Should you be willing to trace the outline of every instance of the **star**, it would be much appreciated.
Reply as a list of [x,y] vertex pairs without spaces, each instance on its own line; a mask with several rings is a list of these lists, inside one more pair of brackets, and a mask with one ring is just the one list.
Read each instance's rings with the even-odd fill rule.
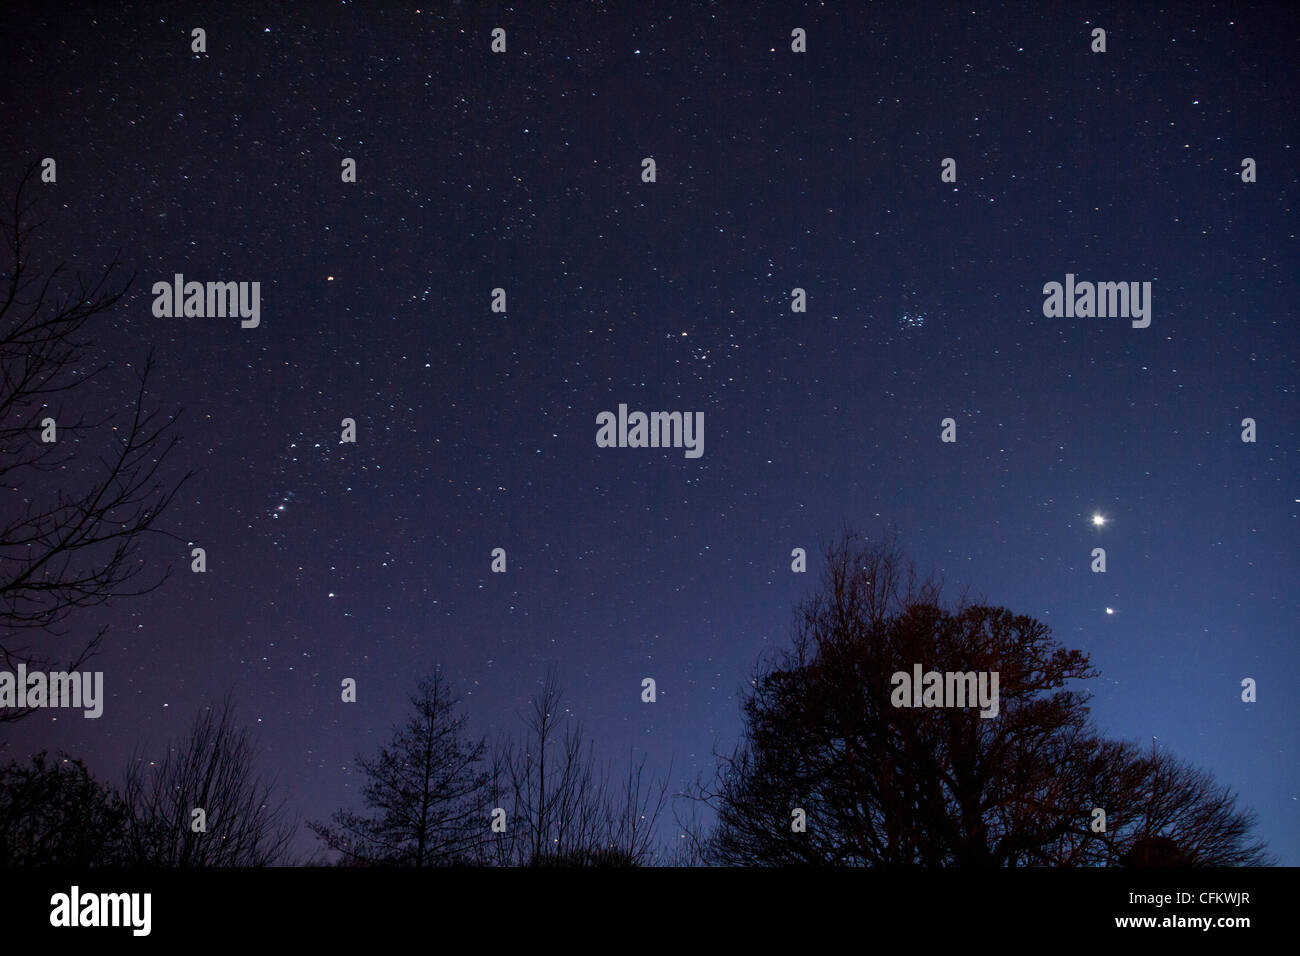
[[1094,513],[1092,520],[1093,525],[1099,527],[1104,525],[1106,520],[1105,517],[1098,513]]

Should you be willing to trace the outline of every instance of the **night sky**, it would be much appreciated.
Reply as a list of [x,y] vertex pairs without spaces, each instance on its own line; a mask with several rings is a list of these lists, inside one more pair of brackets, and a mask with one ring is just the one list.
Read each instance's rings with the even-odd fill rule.
[[[961,591],[1039,618],[1098,667],[1092,716],[1108,735],[1164,745],[1236,789],[1280,863],[1300,865],[1298,738],[1300,527],[1296,80],[1300,9],[1291,4],[505,4],[429,2],[429,6],[367,4],[11,5],[0,30],[0,154],[7,196],[31,162],[55,157],[58,183],[43,186],[37,258],[95,275],[118,253],[133,290],[96,328],[97,352],[115,368],[79,400],[125,411],[144,355],[157,350],[149,405],[183,412],[171,470],[200,469],[163,521],[183,541],[152,540],[143,555],[174,574],[157,592],[75,617],[71,638],[113,625],[93,668],[106,674],[103,718],[50,709],[2,729],[7,759],[63,748],[115,783],[136,746],[157,750],[227,691],[263,743],[262,759],[304,820],[359,803],[354,754],[374,752],[405,714],[416,679],[437,661],[458,688],[476,734],[512,733],[550,664],[603,757],[625,761],[630,747],[681,790],[738,739],[740,695],[760,656],[789,642],[794,605],[817,586],[820,544],[848,524],[876,538],[896,528],[908,556]],[[152,284],[188,280],[261,282],[261,326],[244,330],[237,318],[154,317]],[[628,410],[705,412],[704,450],[596,447],[596,415]],[[1152,283],[1151,319],[1044,317],[1044,284],[1077,280]],[[186,540],[207,548],[208,573],[191,574]],[[794,547],[809,550],[809,573],[791,573]],[[342,678],[358,680],[358,703],[340,702]],[[1108,572],[1090,572],[1092,548],[1106,548]],[[343,418],[356,419],[357,443],[339,443]],[[657,680],[658,702],[641,703],[642,678]],[[190,52],[193,27],[206,29],[207,53]],[[507,30],[507,52],[490,51],[492,28]],[[1257,680],[1258,702],[1241,701],[1242,678]],[[507,549],[507,574],[489,570],[496,547]],[[340,181],[344,157],[357,160],[357,183]],[[807,30],[807,53],[791,52],[793,28]],[[956,159],[957,183],[940,181],[944,158]],[[806,289],[807,312],[791,312],[793,288]],[[506,313],[491,311],[492,289],[506,289]],[[658,181],[642,183],[643,158],[654,157]],[[1243,158],[1256,160],[1258,182],[1242,182]],[[1244,417],[1256,419],[1257,442],[1241,441]],[[939,440],[949,416],[958,441]]]

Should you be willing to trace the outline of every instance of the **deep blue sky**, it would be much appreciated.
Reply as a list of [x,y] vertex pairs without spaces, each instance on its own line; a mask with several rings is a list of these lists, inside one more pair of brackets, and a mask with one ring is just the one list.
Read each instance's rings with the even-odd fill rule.
[[[157,348],[156,404],[185,410],[177,466],[201,468],[167,524],[208,549],[209,573],[190,575],[183,549],[150,546],[177,574],[159,592],[77,620],[77,635],[101,620],[114,624],[101,658],[108,699],[102,720],[41,714],[2,731],[10,754],[63,747],[115,780],[133,748],[183,732],[198,708],[230,689],[297,810],[319,819],[357,795],[351,757],[384,741],[419,673],[438,660],[460,689],[477,732],[512,731],[550,662],[604,755],[644,750],[677,787],[711,768],[710,750],[731,748],[741,727],[737,696],[760,654],[789,640],[792,606],[815,586],[820,563],[795,576],[788,557],[851,524],[875,536],[896,527],[909,556],[953,585],[1043,620],[1098,667],[1093,716],[1108,733],[1146,743],[1152,736],[1238,790],[1280,862],[1300,865],[1297,371],[1297,11],[1292,5],[1090,4],[445,4],[313,4],[270,12],[255,2],[155,8],[20,4],[8,20],[0,77],[0,149],[8,188],[33,159],[56,157],[39,255],[93,273],[117,252],[137,283],[98,335],[117,376],[94,387],[97,407],[126,407],[129,363]],[[243,331],[236,319],[155,319],[149,286],[178,272],[197,280],[261,281],[261,327]],[[633,409],[705,411],[705,454],[595,447],[595,414],[622,403]],[[1116,318],[1044,319],[1042,286],[1073,272],[1080,280],[1153,282],[1151,327]],[[357,419],[358,445],[337,443],[342,417]],[[509,574],[488,573],[492,548],[508,549]],[[339,703],[341,678],[359,680],[359,703]],[[207,29],[207,55],[188,52],[193,26]],[[494,26],[508,30],[505,56],[488,52]],[[359,183],[340,183],[339,163],[356,157]],[[1094,546],[1107,548],[1109,572],[1089,572]],[[793,27],[808,30],[808,53],[789,52]],[[942,158],[957,159],[958,183],[940,183]],[[939,421],[957,420],[958,443],[941,444]],[[1258,680],[1258,703],[1239,701],[1244,676]],[[794,286],[808,290],[807,314],[789,311]],[[644,676],[657,679],[659,702],[640,703]],[[642,157],[656,158],[658,183],[640,182]],[[496,286],[509,293],[506,316],[488,310]],[[1107,53],[1089,52],[1092,28],[1107,29]],[[1257,419],[1258,443],[1239,440],[1245,416]],[[1245,156],[1258,162],[1258,183],[1240,181]]]

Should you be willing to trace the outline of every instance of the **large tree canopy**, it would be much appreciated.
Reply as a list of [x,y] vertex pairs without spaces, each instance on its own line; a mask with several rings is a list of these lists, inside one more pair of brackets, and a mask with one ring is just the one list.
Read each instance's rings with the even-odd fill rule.
[[[1081,681],[1096,675],[1085,653],[1060,647],[1045,624],[986,604],[942,605],[939,584],[919,579],[893,542],[872,546],[849,533],[826,549],[823,585],[798,611],[793,646],[761,666],[744,703],[746,734],[703,794],[719,815],[706,852],[713,861],[728,864],[929,866],[1100,865],[1171,860],[1213,866],[1265,862],[1263,846],[1248,841],[1254,818],[1235,809],[1235,798],[1207,775],[1160,753],[1145,753],[1133,744],[1104,739],[1092,726]],[[896,707],[890,675],[911,672],[916,664],[924,671],[998,674],[997,716],[982,717],[977,706]]]

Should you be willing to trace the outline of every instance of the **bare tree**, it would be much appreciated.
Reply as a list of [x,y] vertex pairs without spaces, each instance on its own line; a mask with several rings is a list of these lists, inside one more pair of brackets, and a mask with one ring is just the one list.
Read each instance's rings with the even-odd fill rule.
[[133,865],[164,867],[251,867],[288,863],[290,846],[297,824],[289,816],[283,800],[276,797],[274,784],[260,775],[255,764],[254,741],[249,732],[236,724],[230,697],[218,708],[208,707],[199,713],[188,737],[172,743],[161,760],[147,761],[139,754],[132,758],[126,773],[125,799],[128,812],[128,851]]
[[470,862],[481,835],[487,775],[480,767],[487,749],[485,742],[466,739],[463,718],[456,714],[457,701],[438,669],[421,681],[411,700],[413,712],[406,724],[395,731],[392,741],[373,759],[358,757],[356,761],[367,779],[363,793],[366,805],[373,812],[368,816],[345,810],[333,814],[333,825],[313,821],[308,826],[328,848],[341,854],[347,865],[430,866]]
[[[152,591],[169,575],[170,568],[150,584],[134,580],[146,569],[138,552],[146,534],[166,534],[156,524],[190,474],[171,485],[162,479],[163,463],[179,439],[173,430],[179,411],[164,422],[145,408],[145,390],[153,365],[152,354],[140,370],[134,405],[124,420],[113,414],[91,418],[82,413],[65,413],[64,403],[110,367],[83,368],[92,343],[84,337],[92,320],[114,309],[132,282],[116,287],[110,278],[119,263],[113,262],[98,279],[88,283],[76,277],[74,290],[60,295],[54,290],[64,271],[62,264],[43,274],[31,261],[31,239],[41,223],[31,221],[34,202],[26,197],[35,170],[32,166],[0,214],[0,226],[12,264],[0,278],[0,516],[0,657],[8,667],[48,668],[56,659],[44,645],[66,634],[59,627],[73,611]],[[96,651],[107,629],[103,627],[68,656],[67,670],[76,670]],[[29,710],[0,712],[0,721],[20,719]],[[43,638],[39,646],[20,637],[20,632]],[[75,489],[63,484],[69,475],[79,475]]]
[[600,767],[594,756],[594,742],[585,738],[581,722],[562,716],[562,695],[555,672],[551,668],[525,720],[526,729],[518,740],[500,740],[491,759],[488,786],[493,808],[506,810],[506,830],[489,833],[482,849],[487,862],[502,865],[644,865],[654,860],[657,823],[666,799],[667,784],[654,782],[645,776],[645,757],[636,763],[630,756],[627,774],[614,786],[608,766]]
[[614,854],[634,865],[644,865],[661,860],[664,856],[658,848],[659,836],[656,829],[667,800],[669,779],[672,773],[672,764],[666,769],[664,777],[658,782],[646,776],[646,754],[637,761],[629,750],[627,770],[606,802],[607,812],[604,841]]

